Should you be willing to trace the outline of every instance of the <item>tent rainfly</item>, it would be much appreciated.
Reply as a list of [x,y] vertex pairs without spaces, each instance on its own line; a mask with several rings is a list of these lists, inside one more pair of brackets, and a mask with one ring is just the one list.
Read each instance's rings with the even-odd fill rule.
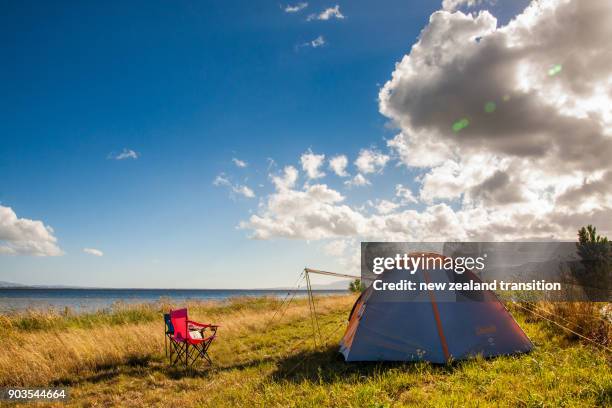
[[[452,360],[466,359],[478,355],[489,357],[528,352],[533,348],[532,343],[492,291],[457,291],[453,293],[423,292],[375,290],[371,284],[357,300],[350,314],[348,326],[340,344],[340,351],[347,362],[360,361],[429,361],[435,363],[446,363]],[[443,269],[418,271],[412,276],[425,282],[443,282],[480,281],[470,270],[461,275]],[[406,277],[405,271],[389,270],[376,277],[383,282],[399,282]]]

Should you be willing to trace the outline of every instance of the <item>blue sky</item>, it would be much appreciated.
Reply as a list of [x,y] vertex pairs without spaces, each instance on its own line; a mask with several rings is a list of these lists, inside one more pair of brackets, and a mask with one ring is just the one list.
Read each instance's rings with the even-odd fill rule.
[[[231,157],[238,157],[265,170],[267,157],[292,160],[308,147],[343,151],[354,142],[354,149],[383,137],[383,121],[376,109],[377,82],[382,82],[435,6],[388,4],[390,12],[373,16],[367,3],[343,5],[342,11],[351,17],[339,22],[304,22],[305,13],[285,14],[277,2],[237,2],[180,2],[170,8],[166,2],[88,3],[9,3],[2,13],[1,130],[0,172],[6,175],[0,187],[0,202],[13,208],[20,217],[39,219],[52,226],[66,255],[59,258],[1,258],[2,279],[28,283],[48,283],[135,286],[175,285],[169,270],[185,279],[176,286],[195,284],[221,286],[234,284],[218,274],[221,269],[252,269],[251,264],[231,261],[238,254],[249,259],[264,250],[267,254],[253,272],[279,264],[274,245],[246,240],[246,233],[233,228],[243,216],[245,205],[241,200],[228,203],[227,196],[211,185],[218,171],[229,168]],[[330,45],[319,49],[294,50],[296,45],[313,39],[323,34]],[[128,147],[140,153],[139,160],[112,161],[107,156]],[[100,260],[81,253],[81,247],[101,248],[106,256]],[[289,276],[304,265],[287,262],[271,269],[291,268]],[[317,10],[325,6],[312,3],[308,9]],[[255,283],[250,277],[245,286]]]
[[[439,1],[330,2],[310,1],[305,9],[290,14],[283,9],[291,3],[240,1],[208,2],[129,2],[14,2],[5,4],[0,20],[0,166],[0,205],[11,208],[18,218],[38,220],[53,228],[62,256],[0,255],[0,280],[32,284],[60,284],[115,287],[265,287],[289,285],[303,266],[346,270],[337,257],[321,249],[327,241],[285,238],[249,239],[256,227],[236,228],[260,210],[274,190],[269,178],[290,164],[301,171],[300,156],[307,153],[348,156],[351,177],[356,174],[353,162],[364,148],[390,156],[386,169],[371,174],[368,188],[345,189],[343,177],[333,177],[327,166],[325,183],[346,196],[345,203],[356,206],[393,196],[398,182],[418,192],[420,169],[398,163],[386,144],[399,131],[388,123],[395,118],[379,113],[379,91],[429,23],[430,14],[441,8]],[[502,26],[525,7],[527,2],[497,2],[486,7]],[[248,185],[257,197],[249,198],[212,183],[220,174],[229,179],[232,186]],[[344,18],[307,19],[337,5]],[[432,204],[419,200],[408,207],[419,211]],[[137,158],[116,159],[122,152],[133,151]],[[103,257],[85,253],[83,247],[103,251]],[[321,35],[326,44],[314,48],[312,42]],[[233,157],[248,163],[243,169],[233,164]],[[449,208],[458,209],[462,202],[449,200]]]

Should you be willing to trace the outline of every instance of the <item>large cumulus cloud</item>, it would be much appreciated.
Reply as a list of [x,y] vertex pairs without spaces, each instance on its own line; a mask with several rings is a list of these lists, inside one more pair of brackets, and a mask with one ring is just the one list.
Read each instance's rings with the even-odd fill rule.
[[[437,200],[459,200],[462,205],[460,211],[481,206],[489,209],[490,213],[502,211],[509,217],[532,222],[520,225],[523,235],[531,235],[545,230],[566,237],[580,224],[560,223],[560,219],[587,219],[590,214],[610,211],[612,187],[602,181],[612,168],[612,51],[608,43],[612,35],[612,3],[561,0],[534,2],[506,26],[498,27],[496,19],[485,10],[475,15],[456,12],[438,11],[431,16],[418,41],[397,65],[392,77],[380,91],[380,111],[397,125],[401,132],[388,143],[407,167],[423,168],[421,198],[430,202]],[[604,218],[601,228],[612,232],[612,221]],[[543,223],[552,223],[548,228],[541,228]]]
[[612,48],[608,45],[612,34],[612,3],[599,1],[549,0],[534,3],[505,26],[498,26],[496,18],[487,11],[471,14],[441,10],[433,13],[418,40],[396,66],[379,95],[379,111],[396,125],[398,132],[387,144],[390,152],[376,152],[383,159],[378,170],[367,166],[370,155],[355,162],[358,171],[382,177],[382,169],[389,161],[396,160],[417,176],[409,200],[395,197],[393,202],[370,196],[377,212],[366,206],[350,205],[344,194],[322,183],[297,187],[298,172],[289,166],[283,174],[271,177],[277,189],[260,203],[259,211],[241,224],[257,238],[330,239],[343,240],[331,245],[335,253],[354,244],[357,240],[471,240],[574,239],[577,228],[592,222],[605,234],[612,235]]
[[40,221],[22,218],[18,218],[16,214],[11,208],[0,205],[0,255],[23,255],[46,256],[56,256],[64,254],[57,244],[57,240],[51,227],[45,225]]
[[[446,158],[460,149],[462,154],[481,151],[536,160],[543,165],[554,165],[561,170],[592,170],[607,165],[612,151],[612,139],[606,125],[610,125],[610,94],[612,87],[610,66],[612,57],[608,41],[612,36],[612,4],[608,2],[550,1],[534,4],[506,26],[497,29],[495,17],[483,10],[477,16],[441,11],[434,13],[419,40],[397,66],[390,79],[380,92],[380,111],[395,121],[403,130],[394,143],[437,143],[445,146]],[[465,118],[470,124],[457,132],[452,131],[453,124]],[[409,150],[403,155],[408,165],[432,165],[427,162],[413,162]],[[600,103],[595,103],[592,98],[599,93]]]

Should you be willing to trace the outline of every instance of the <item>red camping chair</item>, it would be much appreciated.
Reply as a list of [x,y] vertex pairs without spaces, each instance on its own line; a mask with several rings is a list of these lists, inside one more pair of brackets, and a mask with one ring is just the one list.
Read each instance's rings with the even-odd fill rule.
[[189,320],[186,308],[173,311],[170,311],[170,319],[173,329],[173,334],[170,338],[171,351],[170,356],[170,360],[173,365],[181,362],[185,362],[185,367],[193,366],[199,359],[203,359],[212,365],[212,360],[208,354],[208,350],[216,336],[218,325],[210,324],[204,324]]

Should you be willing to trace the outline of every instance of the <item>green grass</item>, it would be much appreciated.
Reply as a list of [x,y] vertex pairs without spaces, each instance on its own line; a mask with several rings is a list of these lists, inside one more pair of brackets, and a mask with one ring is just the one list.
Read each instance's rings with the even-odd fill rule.
[[[423,363],[410,364],[388,363],[346,363],[337,355],[337,344],[343,332],[351,300],[330,304],[320,316],[321,330],[327,339],[324,344],[314,345],[311,324],[303,300],[294,304],[301,312],[283,318],[282,322],[269,325],[269,318],[261,318],[262,313],[279,303],[266,299],[208,306],[215,309],[213,313],[202,306],[202,313],[232,316],[261,317],[252,327],[221,330],[219,338],[210,350],[215,366],[188,371],[169,366],[164,359],[161,347],[138,358],[127,359],[54,383],[69,386],[71,395],[68,405],[81,406],[285,406],[313,407],[321,406],[364,407],[419,406],[463,406],[555,407],[612,406],[612,376],[610,368],[611,356],[600,349],[574,341],[552,327],[526,319],[520,314],[514,315],[536,346],[534,352],[523,355],[455,362],[444,367]],[[125,316],[113,321],[122,331],[133,325]]]

